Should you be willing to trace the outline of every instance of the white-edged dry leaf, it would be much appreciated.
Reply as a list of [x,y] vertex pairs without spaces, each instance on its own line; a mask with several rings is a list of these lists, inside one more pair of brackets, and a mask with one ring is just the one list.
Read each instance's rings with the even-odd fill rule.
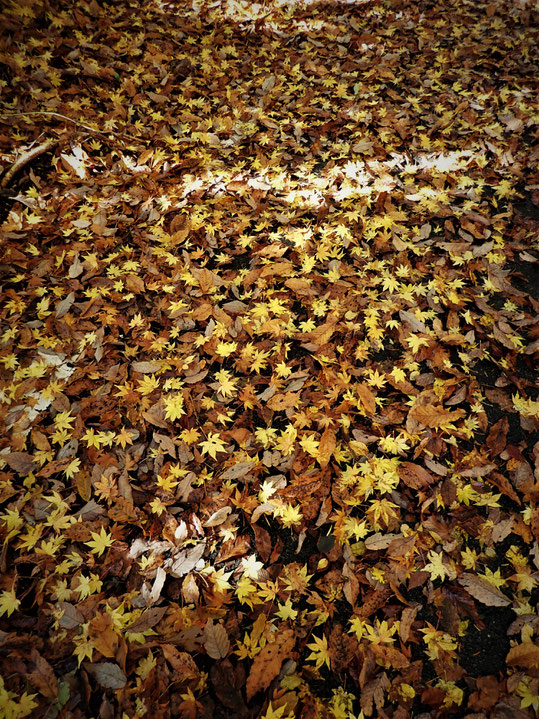
[[158,567],[156,571],[156,575],[154,581],[148,600],[148,605],[155,604],[159,599],[161,595],[161,591],[164,585],[167,576],[165,571],[162,567]]
[[203,556],[206,546],[206,542],[202,542],[194,547],[182,551],[176,554],[170,566],[170,571],[171,575],[177,578],[184,576],[194,569]]

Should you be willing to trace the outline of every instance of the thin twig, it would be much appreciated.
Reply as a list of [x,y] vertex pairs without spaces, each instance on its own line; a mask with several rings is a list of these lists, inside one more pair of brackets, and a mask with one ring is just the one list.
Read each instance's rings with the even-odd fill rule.
[[[59,113],[51,111],[29,111],[25,112],[21,111],[12,113],[0,112],[0,118],[5,117],[19,117],[27,115],[38,115],[56,117],[72,123],[88,131],[99,135],[106,138],[109,134],[119,138],[124,138],[135,142],[148,143],[152,140],[130,135],[126,133],[122,133],[113,131],[104,132],[91,127],[79,121]],[[176,138],[176,142],[193,142],[192,138]]]
[[17,172],[36,157],[44,153],[58,141],[51,138],[27,151],[22,154],[6,172],[0,181],[0,188],[5,188]]
[[72,123],[81,127],[90,132],[106,137],[111,134],[117,137],[128,139],[132,141],[146,143],[150,141],[146,139],[132,136],[125,133],[120,133],[113,131],[104,132],[91,127],[79,121],[59,113],[51,111],[23,111],[19,112],[9,113],[0,112],[0,117],[13,117],[30,116],[34,115],[55,117]]

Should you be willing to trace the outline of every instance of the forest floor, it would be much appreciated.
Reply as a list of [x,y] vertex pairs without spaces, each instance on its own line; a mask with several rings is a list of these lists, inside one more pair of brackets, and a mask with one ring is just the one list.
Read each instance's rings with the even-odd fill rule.
[[360,2],[268,1],[167,2],[12,0],[2,10],[0,49],[0,424],[0,715],[7,717],[249,719],[436,719],[526,719],[539,710],[539,401],[537,397],[539,171],[537,92],[539,27],[531,1]]

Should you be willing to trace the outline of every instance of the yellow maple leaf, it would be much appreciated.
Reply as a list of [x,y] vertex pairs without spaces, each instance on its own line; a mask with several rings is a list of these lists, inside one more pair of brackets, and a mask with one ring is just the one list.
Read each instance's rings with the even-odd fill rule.
[[84,543],[91,548],[92,553],[98,554],[96,556],[101,556],[105,550],[111,546],[114,542],[112,536],[105,531],[104,527],[101,527],[100,533],[91,532],[92,539]]
[[297,617],[298,611],[293,608],[292,603],[289,597],[284,604],[278,602],[279,610],[274,614],[284,620],[291,619],[293,622]]
[[13,612],[18,610],[21,602],[16,597],[14,589],[9,590],[3,590],[0,594],[0,616],[2,616],[6,613],[9,618]]
[[311,654],[307,657],[307,661],[314,661],[317,669],[320,669],[325,663],[329,669],[330,667],[330,660],[328,644],[325,636],[319,638],[313,635],[314,642],[306,645],[308,648],[312,650]]
[[72,479],[80,470],[80,466],[81,462],[79,458],[74,458],[69,464],[63,471],[67,478]]
[[143,396],[149,395],[156,390],[159,386],[159,379],[153,375],[146,375],[143,379],[138,382],[137,392]]
[[164,398],[165,410],[165,418],[171,421],[174,421],[187,413],[184,411],[184,399],[182,394],[173,394],[175,395],[170,395]]
[[225,443],[220,437],[217,433],[209,433],[206,440],[198,444],[201,448],[203,454],[208,454],[214,459],[216,459],[217,452],[226,452]]

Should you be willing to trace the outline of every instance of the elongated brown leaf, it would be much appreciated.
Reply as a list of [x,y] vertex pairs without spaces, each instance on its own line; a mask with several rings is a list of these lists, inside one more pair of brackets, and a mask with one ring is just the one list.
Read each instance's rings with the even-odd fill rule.
[[458,582],[475,598],[482,603],[488,606],[507,606],[511,604],[510,600],[496,587],[485,579],[476,575],[469,573],[465,573],[458,578]]
[[230,642],[226,631],[222,624],[214,624],[212,619],[206,623],[204,630],[204,646],[208,655],[213,659],[222,659],[226,657],[230,648]]
[[268,687],[273,680],[279,673],[283,660],[289,656],[294,646],[296,640],[294,631],[291,629],[283,629],[275,635],[273,642],[268,642],[254,659],[246,684],[246,693],[248,701],[259,691]]

